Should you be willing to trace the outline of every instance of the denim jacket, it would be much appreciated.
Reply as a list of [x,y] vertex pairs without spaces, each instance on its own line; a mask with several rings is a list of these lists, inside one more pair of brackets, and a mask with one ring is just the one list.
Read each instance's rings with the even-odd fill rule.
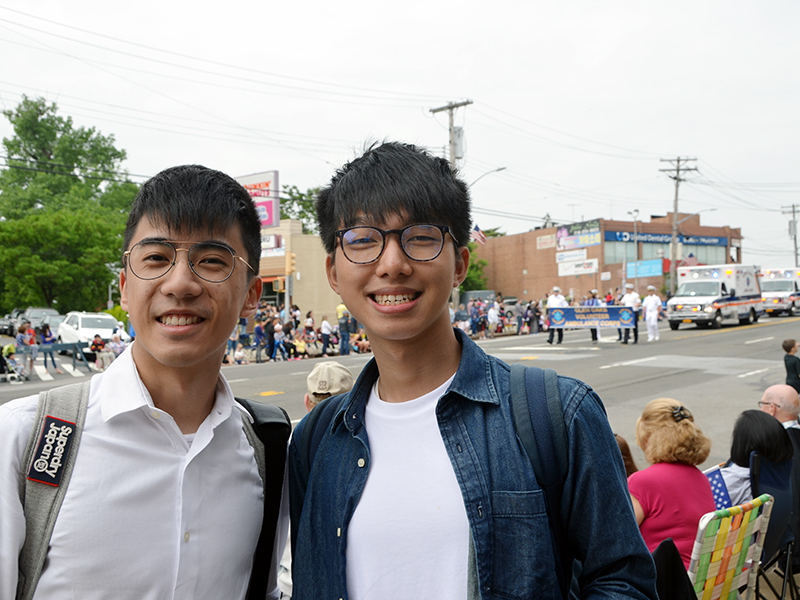
[[[537,483],[531,464],[515,433],[510,402],[509,366],[485,353],[459,330],[454,330],[463,348],[459,367],[451,386],[438,402],[437,417],[441,434],[459,483],[469,523],[475,563],[467,566],[482,599],[561,598],[556,575],[553,538],[548,522],[544,492]],[[620,453],[599,397],[581,381],[560,376],[559,387],[568,435],[569,470],[564,487],[560,510],[572,555],[581,561],[581,598],[656,598],[653,561],[643,541],[634,516]],[[370,465],[370,446],[364,423],[365,406],[379,371],[374,360],[367,365],[350,393],[327,400],[338,405],[332,422],[320,442],[306,483],[299,451],[305,419],[295,429],[289,451],[291,521],[293,546],[293,600],[348,598],[345,566],[348,526],[366,481]]]

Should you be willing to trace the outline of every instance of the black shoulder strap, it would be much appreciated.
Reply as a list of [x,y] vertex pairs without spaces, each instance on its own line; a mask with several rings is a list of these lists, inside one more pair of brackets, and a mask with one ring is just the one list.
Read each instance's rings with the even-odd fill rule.
[[566,532],[560,514],[563,487],[569,468],[566,430],[558,385],[558,377],[554,370],[528,367],[518,363],[511,366],[511,398],[517,434],[531,462],[538,482],[544,490],[548,508],[548,513],[558,558],[556,562],[558,579],[565,597],[571,580],[572,558],[567,548]]
[[[268,590],[268,579],[273,557],[272,555],[280,510],[288,440],[291,430],[291,423],[285,411],[281,407],[236,398],[236,401],[246,408],[254,420],[253,428],[258,438],[263,445],[264,482],[264,512],[261,530],[254,557],[250,581],[246,598],[252,600],[265,598]],[[254,450],[258,452],[258,448],[254,445]]]

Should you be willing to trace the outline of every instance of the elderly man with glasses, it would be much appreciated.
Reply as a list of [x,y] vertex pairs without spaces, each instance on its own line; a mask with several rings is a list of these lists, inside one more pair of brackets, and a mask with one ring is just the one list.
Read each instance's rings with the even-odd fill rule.
[[[85,419],[55,419],[63,437],[56,442],[43,432],[38,451],[28,460],[25,445],[38,437],[36,395],[0,406],[0,598],[35,598],[198,599],[278,598],[277,564],[288,527],[288,507],[281,508],[283,469],[290,424],[284,413],[275,407],[277,428],[270,442],[250,423],[263,423],[259,410],[248,409],[236,399],[220,370],[228,336],[239,319],[255,313],[263,284],[257,272],[260,256],[260,221],[248,191],[224,173],[198,166],[183,166],[165,170],[143,184],[132,207],[125,232],[120,278],[121,302],[137,332],[135,341],[101,374],[80,391]],[[46,520],[48,509],[30,499],[47,493],[49,486],[67,490],[49,516],[59,516],[48,538],[31,526]],[[62,407],[76,398],[66,387],[50,391],[52,406]],[[20,478],[28,477],[24,504],[20,496]],[[30,559],[28,549],[44,541],[43,550]],[[51,466],[59,481],[43,481]],[[62,462],[75,466],[60,472]],[[266,448],[277,449],[269,457]]]
[[797,392],[793,387],[783,384],[778,384],[767,388],[758,404],[759,408],[763,411],[773,416],[781,422],[785,428],[800,429],[800,424],[798,424],[798,415],[800,415],[800,399]]

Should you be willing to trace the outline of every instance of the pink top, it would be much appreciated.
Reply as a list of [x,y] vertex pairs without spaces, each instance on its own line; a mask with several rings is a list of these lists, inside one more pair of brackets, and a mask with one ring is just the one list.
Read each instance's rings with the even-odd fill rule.
[[630,475],[628,482],[630,492],[641,504],[645,516],[639,529],[651,553],[666,538],[672,538],[687,568],[689,564],[700,518],[705,514],[716,509],[709,480],[697,467],[678,463],[659,463]]

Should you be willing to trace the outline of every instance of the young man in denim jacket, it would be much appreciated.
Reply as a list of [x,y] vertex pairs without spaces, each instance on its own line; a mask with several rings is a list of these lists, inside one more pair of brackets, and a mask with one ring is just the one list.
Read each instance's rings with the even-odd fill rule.
[[[466,277],[469,260],[470,205],[467,188],[446,162],[409,145],[385,142],[343,167],[319,194],[317,210],[321,236],[328,253],[326,266],[329,282],[368,334],[375,357],[364,369],[351,393],[327,400],[336,406],[330,421],[316,421],[323,432],[308,472],[309,456],[303,456],[304,420],[294,431],[289,456],[295,600],[326,598],[393,599],[561,598],[562,593],[556,578],[556,557],[544,498],[529,459],[514,433],[507,364],[485,354],[469,337],[451,326],[448,307],[451,293]],[[559,378],[568,436],[569,471],[555,518],[563,521],[571,554],[581,562],[581,597],[655,598],[653,563],[640,535],[630,503],[622,460],[599,398],[581,381]]]

